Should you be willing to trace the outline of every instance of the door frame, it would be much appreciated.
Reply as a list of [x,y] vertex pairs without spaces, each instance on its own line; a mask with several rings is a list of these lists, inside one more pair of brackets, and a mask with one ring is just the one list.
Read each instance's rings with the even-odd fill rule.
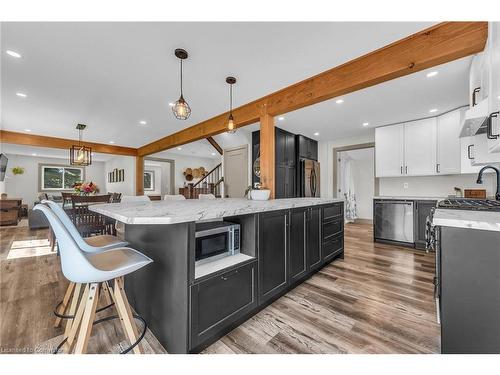
[[[333,197],[338,198],[337,194],[338,194],[337,178],[338,172],[338,153],[341,152],[362,149],[368,148],[372,148],[375,150],[375,142],[370,142],[366,143],[352,145],[333,148],[333,177],[332,175],[333,181]],[[374,171],[374,196],[378,196],[379,192],[379,178],[376,177]],[[375,151],[374,153],[374,167],[375,169],[376,158]]]
[[176,194],[175,189],[175,160],[171,159],[164,158],[152,157],[147,156],[145,157],[144,158],[144,165],[146,161],[166,162],[169,163],[170,169],[169,173],[170,173],[169,179],[170,183],[169,184],[169,191],[174,193],[172,194]]
[[248,144],[246,144],[239,146],[235,147],[227,148],[223,150],[222,161],[222,171],[224,179],[223,188],[223,192],[222,196],[225,197],[226,195],[226,167],[225,160],[226,152],[235,151],[235,150],[244,149],[245,153],[246,169],[246,185],[248,188],[249,184],[249,149]]

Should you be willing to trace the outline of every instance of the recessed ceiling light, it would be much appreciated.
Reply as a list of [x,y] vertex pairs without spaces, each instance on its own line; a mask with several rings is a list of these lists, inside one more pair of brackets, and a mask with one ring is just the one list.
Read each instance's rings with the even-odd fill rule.
[[430,109],[429,111],[430,113],[434,113],[438,111],[438,109],[434,108],[435,109]]
[[20,54],[17,52],[11,50],[7,50],[6,53],[11,56],[17,58],[21,58],[21,54]]
[[213,152],[213,153],[210,154],[213,156],[217,155]]
[[315,136],[319,136],[320,133],[319,132],[315,132],[314,135]]
[[142,120],[138,122],[142,125],[146,125],[148,123],[146,121]]
[[28,96],[24,93],[17,92],[16,95],[19,97],[25,98]]
[[439,72],[437,71],[432,71],[426,74],[426,76],[430,78],[430,77],[434,77],[434,76],[438,75]]
[[182,148],[181,147],[177,147],[177,150],[182,150]]
[[27,132],[31,132],[31,129],[23,129]]
[[364,122],[362,125],[366,127],[367,126],[370,124],[368,122]]
[[278,118],[279,121],[284,121],[285,119],[285,117],[281,116],[279,117]]
[[172,103],[171,101],[169,104],[170,107],[173,107],[174,105],[173,101]]
[[109,144],[114,144],[116,142],[112,141],[109,141]]
[[344,102],[344,100],[342,99],[337,99],[336,102],[338,104],[340,104]]
[[33,156],[37,156],[37,154],[35,153],[30,154]]

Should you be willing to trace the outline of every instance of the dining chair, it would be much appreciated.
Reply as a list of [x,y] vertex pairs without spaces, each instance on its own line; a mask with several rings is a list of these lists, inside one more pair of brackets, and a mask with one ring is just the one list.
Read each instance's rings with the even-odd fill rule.
[[[78,299],[76,312],[69,332],[65,332],[62,343],[57,347],[56,352],[65,344],[69,352],[80,353],[86,352],[93,324],[104,320],[95,320],[96,312],[102,286],[109,290],[112,297],[121,323],[127,337],[131,344],[122,354],[132,350],[139,355],[143,349],[138,345],[144,336],[147,328],[146,322],[140,317],[133,314],[124,290],[123,277],[151,263],[151,259],[134,249],[126,247],[122,247],[95,253],[86,253],[81,249],[57,216],[49,207],[43,204],[38,204],[33,208],[44,213],[55,233],[59,245],[61,266],[63,274],[70,282],[84,286],[84,291],[81,299],[74,295],[73,300]],[[141,320],[144,325],[143,331],[139,336],[134,318]],[[109,287],[109,281],[113,281],[113,288]]]
[[164,195],[164,200],[173,201],[186,200],[185,196],[178,194],[174,194],[176,195]]
[[198,199],[203,200],[209,200],[216,199],[215,195],[213,194],[199,194]]

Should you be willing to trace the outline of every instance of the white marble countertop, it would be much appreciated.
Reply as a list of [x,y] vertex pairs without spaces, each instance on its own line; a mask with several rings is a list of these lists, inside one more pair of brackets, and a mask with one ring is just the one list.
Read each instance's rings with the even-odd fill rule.
[[445,197],[441,197],[421,196],[374,196],[373,199],[377,199],[396,200],[434,200],[439,201],[447,198]]
[[202,200],[197,199],[176,201],[159,201],[101,204],[89,206],[89,209],[127,224],[170,224],[215,219],[231,216],[302,207],[305,207],[344,201],[342,199],[308,198],[277,199],[265,201],[259,201],[236,198],[228,198],[226,199]]
[[433,218],[433,224],[437,226],[464,228],[492,231],[500,231],[500,212],[490,212],[466,210],[446,209],[436,209]]

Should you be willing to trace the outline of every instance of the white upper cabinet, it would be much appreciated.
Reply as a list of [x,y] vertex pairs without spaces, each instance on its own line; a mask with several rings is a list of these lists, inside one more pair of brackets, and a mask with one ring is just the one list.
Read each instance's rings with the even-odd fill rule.
[[[421,176],[468,173],[475,173],[471,171],[462,172],[462,164],[467,168],[466,160],[462,163],[460,132],[464,109],[459,109],[437,117],[419,120],[406,123],[388,126],[375,129],[376,177],[415,176]],[[467,158],[468,166],[472,167],[471,162]]]
[[[423,176],[436,174],[436,155],[437,123],[436,118],[431,118],[410,122],[405,124],[404,133],[405,140],[404,145],[405,174],[412,176]],[[457,153],[457,158],[460,156]]]
[[461,128],[461,124],[464,110],[456,110],[437,117],[437,150],[436,173],[439,174],[461,174],[461,156],[460,158],[461,146],[459,139]]
[[376,177],[388,177],[401,176],[403,173],[404,164],[403,153],[403,125],[401,124],[390,126],[375,128],[375,139]]
[[488,139],[488,151],[494,153],[500,153],[500,118],[499,114],[500,108],[500,22],[490,22],[489,25],[487,46],[489,62],[489,94],[488,96],[489,112],[491,124],[491,133],[495,139]]

